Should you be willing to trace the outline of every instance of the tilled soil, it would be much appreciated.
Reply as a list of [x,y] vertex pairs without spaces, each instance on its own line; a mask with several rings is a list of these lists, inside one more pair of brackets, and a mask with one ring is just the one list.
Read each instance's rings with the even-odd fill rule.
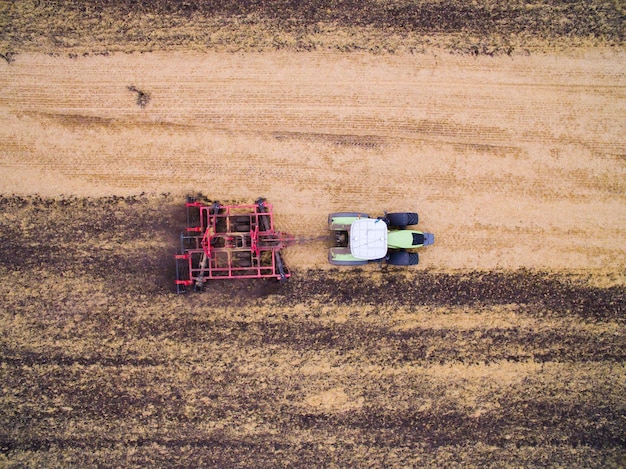
[[[125,0],[32,2],[18,0],[0,5],[0,311],[0,467],[625,467],[625,416],[626,190],[624,16],[620,2],[428,1],[132,1]],[[201,293],[174,294],[174,255],[185,221],[184,196],[199,195],[224,202],[249,202],[262,195],[274,204],[277,227],[296,237],[283,256],[294,274],[288,282],[214,282]],[[327,213],[346,210],[368,212],[419,211],[422,230],[435,232],[436,244],[422,251],[420,265],[409,269],[371,265],[358,269],[334,269],[327,264]]]
[[585,467],[619,467],[624,456],[623,418],[626,377],[622,364],[626,355],[623,312],[626,299],[623,276],[526,270],[476,271],[441,271],[397,268],[352,270],[294,268],[294,277],[284,283],[260,281],[214,283],[201,293],[174,295],[172,254],[185,216],[183,206],[166,197],[56,198],[2,197],[0,267],[2,274],[2,319],[0,339],[2,384],[0,449],[7,465],[91,466],[100,464],[143,467],[147,465],[245,467],[305,466],[421,466],[542,465],[546,462]]

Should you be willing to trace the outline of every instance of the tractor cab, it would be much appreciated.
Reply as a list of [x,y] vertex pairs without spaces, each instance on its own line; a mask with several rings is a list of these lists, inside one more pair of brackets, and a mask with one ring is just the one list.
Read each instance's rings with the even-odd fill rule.
[[386,256],[388,248],[387,242],[388,236],[388,227],[386,223],[380,219],[364,218],[354,221],[351,226],[349,234],[350,238],[349,248],[351,253],[356,259],[371,260],[377,260]]

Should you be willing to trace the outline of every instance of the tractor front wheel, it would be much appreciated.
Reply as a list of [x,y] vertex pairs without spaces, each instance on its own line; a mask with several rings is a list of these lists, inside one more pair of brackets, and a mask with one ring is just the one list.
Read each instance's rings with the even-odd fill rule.
[[401,266],[406,266],[417,265],[419,262],[419,255],[416,253],[412,253],[405,251],[397,251],[390,253],[387,259],[387,264]]
[[402,212],[398,213],[392,213],[386,214],[386,219],[389,225],[398,227],[403,228],[410,225],[414,225],[418,224],[418,214],[414,212]]

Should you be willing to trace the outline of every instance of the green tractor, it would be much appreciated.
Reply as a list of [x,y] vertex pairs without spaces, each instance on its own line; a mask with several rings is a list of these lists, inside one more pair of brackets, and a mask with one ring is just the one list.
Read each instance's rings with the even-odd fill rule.
[[363,265],[369,262],[385,262],[391,265],[409,266],[419,264],[419,255],[414,250],[434,243],[434,234],[411,230],[406,227],[418,224],[418,214],[413,212],[390,213],[378,218],[370,218],[367,214],[358,212],[338,212],[329,214],[328,221],[329,228],[334,234],[335,246],[330,249],[329,256],[329,262],[334,265],[343,266],[350,266]]

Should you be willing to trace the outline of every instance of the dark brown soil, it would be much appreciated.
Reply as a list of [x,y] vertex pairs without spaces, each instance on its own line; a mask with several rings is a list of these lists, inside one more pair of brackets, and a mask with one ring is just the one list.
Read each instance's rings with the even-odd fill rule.
[[[420,466],[544,465],[618,467],[624,455],[624,321],[625,289],[618,285],[596,288],[579,276],[537,271],[468,272],[328,270],[299,271],[287,282],[223,282],[209,285],[204,293],[174,295],[172,259],[185,212],[167,196],[93,199],[52,199],[4,197],[0,200],[0,268],[3,280],[0,356],[3,396],[0,402],[0,459],[9,465],[70,465],[267,467],[382,466],[403,467],[418,462]],[[314,405],[324,392],[335,398]]]

